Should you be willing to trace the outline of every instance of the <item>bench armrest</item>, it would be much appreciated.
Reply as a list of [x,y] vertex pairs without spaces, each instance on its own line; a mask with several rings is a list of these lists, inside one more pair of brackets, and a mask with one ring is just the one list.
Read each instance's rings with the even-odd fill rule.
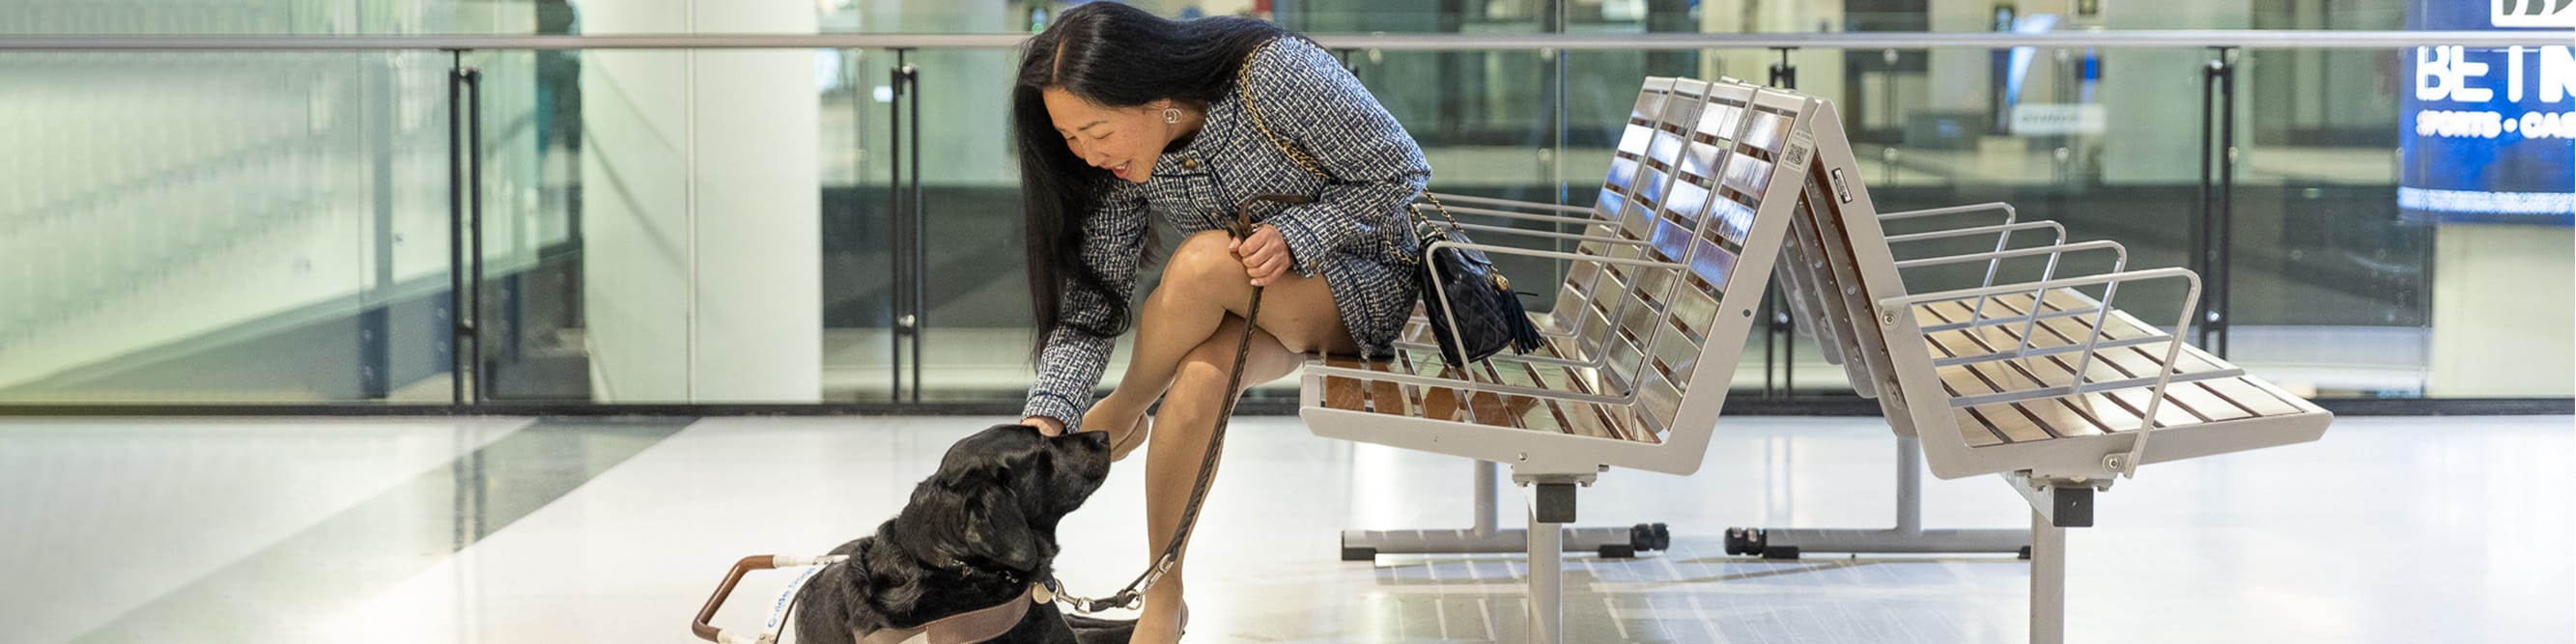
[[1648,241],[1577,233],[1566,233],[1501,226],[1461,223],[1456,226],[1463,229],[1521,236],[1584,242],[1595,242],[1616,245],[1645,246],[1651,244]]
[[2017,210],[2007,202],[1985,202],[1987,203],[1972,204],[1905,211],[1879,213],[1877,218],[1883,221],[1994,211],[1999,211],[2005,214],[2003,224],[2017,223]]
[[1528,210],[1542,210],[1579,215],[1589,215],[1592,211],[1591,207],[1567,205],[1442,193],[1429,193],[1433,196],[1451,202]]
[[[2040,277],[2042,281],[2056,279],[2059,260],[2066,254],[2090,250],[2108,250],[2115,255],[2110,272],[2125,271],[2128,257],[2125,247],[2115,242],[2104,240],[1928,258],[1896,262],[1894,266],[1901,272],[1910,268],[1981,261],[1989,262],[1982,286],[1994,286],[1995,277],[2002,259],[2046,255],[2048,260]],[[1980,296],[1970,310],[1972,317],[1968,324],[1974,327],[1984,316],[1987,298]],[[2025,317],[2022,332],[2023,344],[2016,351],[2027,351],[2029,331],[2039,316],[2035,310]],[[2034,302],[2039,301],[2045,294],[2044,289],[2031,292]],[[2109,305],[2106,300],[2101,308],[2108,310]]]
[[1572,400],[1604,404],[1627,404],[1626,397],[1570,391],[1563,391],[1428,375],[1361,369],[1321,364],[1309,364],[1303,368],[1310,375],[1413,384],[1419,386],[1459,389],[1467,391],[1563,400]]
[[[2085,385],[2080,381],[2097,349],[2102,319],[2112,310],[2118,284],[2129,282],[2171,279],[2183,280],[2187,287],[2177,306],[2177,319],[2149,397],[2130,449],[2125,455],[2115,454],[2106,457],[2104,467],[2134,479],[2137,465],[2144,452],[2174,371],[2172,365],[2180,354],[2183,334],[2193,316],[2202,286],[2199,276],[2188,269],[2170,267],[2135,271],[2116,271],[2086,276],[1953,290],[1888,298],[1878,301],[1880,323],[1891,328],[1900,322],[1898,315],[1912,306],[1923,303],[2053,289],[2101,285],[2105,291],[2081,355],[2073,371],[2080,379],[2069,388],[2069,395],[2085,393]],[[1907,315],[1900,321],[1911,324],[1911,316]]]
[[[1546,215],[1496,209],[1461,206],[1445,206],[1446,210],[1454,214],[1471,214],[1572,226],[1581,226],[1615,224],[1616,222],[1586,215],[1582,216],[1570,216]],[[1417,210],[1429,207],[1428,202],[1417,202],[1411,205]]]
[[1891,245],[1910,242],[1991,234],[2000,235],[1999,245],[2009,241],[2011,233],[2022,230],[2049,229],[2055,231],[2055,244],[2064,244],[2068,234],[2063,225],[2054,221],[2037,221],[2015,223],[1886,236],[1885,241]]
[[[1966,263],[2045,255],[2049,257],[2052,270],[2058,259],[2065,255],[2088,250],[2110,250],[2115,256],[2114,271],[2124,270],[2127,254],[2124,246],[2114,241],[2097,240],[2077,243],[1915,259],[1895,262],[1894,267],[1900,270],[1940,265]],[[2042,280],[2052,279],[2044,273]]]
[[1453,241],[1441,241],[1425,249],[1426,254],[1444,248],[1453,248],[1483,251],[1489,254],[1503,254],[1609,264],[1678,270],[1688,270],[1688,265],[1650,260],[1531,249],[1475,243],[1461,243]]
[[[1887,239],[1891,250],[1902,242],[1923,242],[1927,240],[1948,240],[1952,237],[1974,237],[1978,234],[1994,234],[1994,251],[2001,252],[2012,246],[2012,233],[2020,229],[2056,229],[2058,236],[2047,245],[2066,245],[2066,227],[2056,222],[2012,222],[2015,215],[2011,205],[1994,200],[1994,204],[1979,204],[1975,206],[1959,206],[1949,211],[1980,211],[1984,209],[2004,209],[2004,224],[1996,224],[1992,227],[1964,227],[1960,229],[1939,229],[1935,232],[1915,232],[1911,234],[1895,234]],[[1994,286],[1994,273],[2004,267],[2004,260],[1997,258],[1986,263],[1986,281],[1981,281],[1977,286]],[[2050,268],[2056,268],[2056,258],[2049,258]],[[1983,301],[1978,301],[1978,307],[1986,307]]]

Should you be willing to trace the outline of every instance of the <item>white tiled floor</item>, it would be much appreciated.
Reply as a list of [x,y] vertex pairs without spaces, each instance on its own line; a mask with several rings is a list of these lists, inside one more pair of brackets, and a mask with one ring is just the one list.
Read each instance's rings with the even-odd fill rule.
[[[2150,468],[2101,497],[2098,526],[2070,532],[2070,641],[2568,641],[2576,636],[2576,507],[2560,474],[2576,464],[2576,426],[2567,418],[2342,418],[2321,442]],[[949,443],[996,418],[791,418],[701,420],[452,556],[370,551],[368,543],[283,566],[378,566],[372,582],[340,592],[204,588],[188,596],[223,597],[243,627],[214,633],[284,633],[313,642],[683,642],[684,623],[731,561],[748,553],[819,553],[889,518]],[[1860,557],[1764,563],[1719,553],[1725,527],[1878,527],[1890,523],[1892,442],[1878,419],[1727,419],[1700,474],[1685,478],[1614,471],[1580,497],[1584,525],[1670,522],[1676,549],[1629,561],[1568,557],[1568,641],[2018,641],[2025,635],[2026,565],[2009,557]],[[1518,556],[1384,556],[1373,565],[1337,561],[1339,528],[1454,527],[1468,522],[1466,462],[1313,438],[1292,418],[1242,418],[1192,555],[1193,642],[1519,641],[1522,567]],[[391,476],[455,455],[455,449],[383,445],[354,456],[312,433],[357,440],[421,421],[329,421],[377,429],[240,432],[268,421],[136,423],[115,432],[42,421],[0,422],[0,499],[9,500],[0,571],[45,573],[0,575],[11,598],[77,598],[0,605],[10,622],[49,625],[28,642],[66,641],[182,582],[195,567],[164,566],[150,556],[221,560],[257,547],[217,544],[191,530],[197,515],[135,497],[136,486],[188,489],[205,509],[290,502],[308,495],[365,498],[355,479],[310,478],[311,484],[211,485],[185,471],[194,460],[255,451],[277,464],[402,458],[403,466],[368,466]],[[1062,575],[1079,593],[1105,593],[1130,578],[1146,558],[1137,467],[1123,463],[1107,486],[1063,527]],[[1990,477],[1926,484],[1928,527],[2027,527],[2022,500]],[[783,574],[748,581],[720,624],[752,623]],[[133,517],[82,535],[45,528],[88,507]],[[181,578],[158,587],[107,586],[88,579],[131,575],[138,567]],[[172,459],[108,459],[77,467],[41,466],[66,454],[170,453]]]
[[100,626],[148,601],[190,583],[431,468],[438,468],[527,424],[521,419],[459,419],[161,420],[0,421],[0,623],[12,624],[7,641],[61,642]]

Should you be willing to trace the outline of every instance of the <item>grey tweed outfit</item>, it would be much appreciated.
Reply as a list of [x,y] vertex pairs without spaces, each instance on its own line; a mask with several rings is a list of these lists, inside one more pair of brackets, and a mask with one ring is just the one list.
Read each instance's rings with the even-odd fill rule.
[[[1384,356],[1416,304],[1417,290],[1400,258],[1413,255],[1415,242],[1405,207],[1427,186],[1431,168],[1409,134],[1330,54],[1299,38],[1281,38],[1256,52],[1238,83],[1247,83],[1267,129],[1316,159],[1333,180],[1320,179],[1293,162],[1252,121],[1237,91],[1230,91],[1208,106],[1201,130],[1188,142],[1161,155],[1146,183],[1115,180],[1100,206],[1085,217],[1083,259],[1117,292],[1115,303],[1067,286],[1061,309],[1069,322],[1104,321],[1133,296],[1139,260],[1147,237],[1149,212],[1183,235],[1223,228],[1246,198],[1267,193],[1315,196],[1315,203],[1294,206],[1265,202],[1252,208],[1255,221],[1275,227],[1286,243],[1295,273],[1326,280],[1343,323],[1365,355]],[[1087,335],[1067,325],[1046,337],[1023,415],[1057,418],[1076,430],[1114,349],[1115,339]]]

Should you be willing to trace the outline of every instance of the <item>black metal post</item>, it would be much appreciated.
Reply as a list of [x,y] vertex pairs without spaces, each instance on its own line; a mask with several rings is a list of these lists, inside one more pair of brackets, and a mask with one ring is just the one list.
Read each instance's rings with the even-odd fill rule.
[[484,249],[483,244],[482,112],[480,98],[480,68],[468,68],[462,71],[466,92],[468,123],[465,148],[468,152],[467,215],[468,240],[470,250],[468,278],[468,315],[462,318],[460,327],[471,346],[469,355],[473,381],[473,402],[480,402],[488,397],[481,325],[483,318]]
[[919,68],[908,63],[901,66],[909,88],[910,114],[909,125],[910,147],[911,211],[912,247],[911,332],[912,350],[910,354],[912,374],[911,402],[918,403],[921,399],[924,337],[926,328],[926,308],[927,237],[921,159],[921,123],[923,119]]
[[380,56],[362,65],[368,99],[355,108],[364,116],[363,130],[370,161],[369,169],[372,265],[365,289],[378,294],[377,301],[361,313],[361,362],[360,381],[361,395],[368,400],[382,400],[389,396],[393,377],[391,342],[391,294],[395,280],[393,271],[394,225],[393,133],[396,129],[391,61]]
[[2236,153],[2234,119],[2234,47],[2215,47],[2214,58],[2203,66],[2200,181],[2197,226],[2192,228],[2191,250],[2192,268],[2202,276],[2201,321],[2196,344],[2222,358],[2226,356],[2232,233],[2233,178]]
[[904,71],[907,49],[895,49],[898,65],[890,71],[890,83],[895,101],[889,107],[890,119],[889,140],[891,145],[888,219],[889,233],[887,240],[890,261],[889,282],[889,312],[891,389],[889,400],[901,402],[904,398],[904,377],[903,358],[909,322],[906,275],[908,271],[905,219],[902,208],[904,171],[904,107],[901,99],[907,90]]
[[465,184],[461,162],[462,94],[464,79],[461,59],[463,50],[449,50],[453,56],[448,82],[448,155],[450,175],[450,284],[448,314],[450,335],[448,349],[451,371],[452,404],[465,404],[463,339],[467,331],[460,320],[464,307],[463,261],[464,207],[463,191]]
[[[2188,250],[2189,268],[2204,277],[2210,276],[2210,222],[2213,216],[2212,200],[2214,92],[2219,62],[2211,61],[2204,64],[2202,69],[2199,174],[2195,207],[2196,220],[2189,230]],[[2201,308],[2202,319],[2196,337],[2196,344],[2207,347],[2212,333],[2208,293],[2205,287],[2200,301],[2193,303]]]
[[2230,346],[2229,317],[2232,313],[2232,288],[2234,167],[2237,154],[2235,142],[2235,47],[2221,49],[2219,74],[2220,100],[2220,116],[2219,125],[2221,149],[2220,159],[2217,234],[2213,248],[2216,253],[2216,276],[2205,281],[2205,290],[2215,290],[2209,318],[2216,329],[2216,345],[2208,349],[2222,359],[2228,357]]
[[1796,90],[1796,69],[1790,58],[1790,54],[1796,47],[1772,47],[1780,56],[1780,62],[1770,66],[1768,84],[1783,89]]

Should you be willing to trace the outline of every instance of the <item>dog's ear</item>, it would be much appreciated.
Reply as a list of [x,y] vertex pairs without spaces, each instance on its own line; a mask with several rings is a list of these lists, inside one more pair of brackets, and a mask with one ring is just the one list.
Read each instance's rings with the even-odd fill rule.
[[972,493],[961,541],[966,552],[1013,570],[1034,572],[1048,553],[1043,552],[1045,546],[1028,524],[1016,492],[1008,485],[997,482]]
[[1028,523],[1011,480],[1013,470],[1007,458],[967,451],[963,454],[953,453],[940,472],[918,486],[907,508],[895,519],[902,546],[922,560],[932,562],[978,559],[1013,570],[1032,571],[1050,554]]

